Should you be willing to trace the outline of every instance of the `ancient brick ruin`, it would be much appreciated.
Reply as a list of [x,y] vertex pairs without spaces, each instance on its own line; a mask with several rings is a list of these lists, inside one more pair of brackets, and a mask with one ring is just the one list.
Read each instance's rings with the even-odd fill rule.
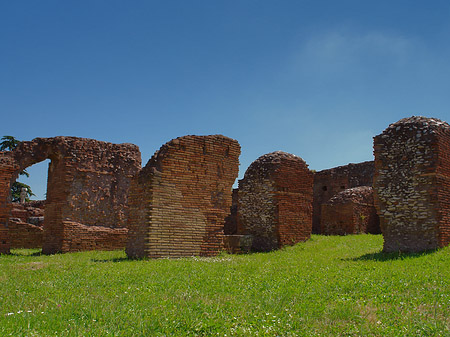
[[314,182],[313,193],[314,197],[313,202],[313,233],[317,234],[321,234],[321,205],[327,202],[338,193],[346,189],[362,186],[372,186],[374,171],[374,162],[372,161],[365,162],[354,164],[352,163],[347,165],[319,171],[314,174]]
[[38,201],[32,201],[22,204],[18,202],[13,203],[8,224],[10,248],[42,248],[43,244],[43,228],[44,218],[45,200]]
[[259,251],[268,251],[309,239],[311,234],[312,218],[312,193],[313,175],[304,161],[300,158],[294,155],[278,151],[261,156],[251,164],[247,170],[243,179],[239,181],[238,216],[238,233],[253,236],[252,250]]
[[0,252],[8,253],[11,245],[8,230],[8,221],[12,205],[9,201],[9,189],[21,170],[46,159],[50,159],[48,174],[47,191],[43,237],[43,252],[47,254],[53,253],[93,249],[115,249],[124,247],[126,239],[126,206],[130,179],[140,170],[140,152],[137,146],[130,144],[113,144],[90,139],[71,137],[56,137],[52,138],[37,138],[32,141],[20,143],[13,152],[0,152]]
[[161,147],[132,181],[129,198],[128,240],[126,250],[127,255],[132,258],[148,257],[152,258],[194,256],[193,255],[209,256],[217,254],[223,247],[223,239],[225,218],[229,215],[232,195],[232,186],[238,174],[240,147],[237,141],[220,135],[211,136],[187,136],[174,139]]
[[337,194],[328,201],[322,205],[321,224],[321,233],[325,235],[335,235],[358,234],[364,233],[377,234],[381,234],[379,220],[374,204],[372,187],[362,186],[344,190]]
[[450,125],[437,119],[413,116],[399,121],[391,125],[381,134],[374,138],[375,172],[374,182],[375,202],[380,219],[380,223],[384,238],[384,252],[418,252],[445,246],[450,243]]

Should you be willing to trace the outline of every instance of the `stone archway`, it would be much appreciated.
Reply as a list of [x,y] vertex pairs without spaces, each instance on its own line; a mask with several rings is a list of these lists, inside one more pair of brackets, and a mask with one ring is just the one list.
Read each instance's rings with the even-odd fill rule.
[[0,252],[9,253],[7,221],[10,210],[9,197],[10,183],[16,179],[20,171],[32,165],[47,159],[51,160],[48,171],[47,196],[44,225],[43,254],[84,250],[124,248],[126,239],[126,205],[130,180],[140,169],[140,152],[138,146],[131,144],[115,144],[89,139],[70,137],[56,137],[52,138],[37,138],[28,142],[21,142],[13,152],[2,152],[0,158]]

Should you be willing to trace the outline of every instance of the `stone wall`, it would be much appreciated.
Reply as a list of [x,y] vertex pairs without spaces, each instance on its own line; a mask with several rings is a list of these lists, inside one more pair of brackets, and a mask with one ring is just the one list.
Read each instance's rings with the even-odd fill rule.
[[350,164],[316,172],[314,175],[314,185],[313,189],[314,193],[313,206],[313,233],[320,234],[321,232],[321,205],[327,202],[332,197],[338,193],[346,189],[361,186],[372,186],[374,171],[374,162],[371,161],[364,162],[355,164],[351,163]]
[[[32,141],[20,143],[16,149],[6,155],[15,157],[8,169],[8,173],[3,174],[0,178],[12,181],[17,178],[18,172],[34,164],[50,158],[47,187],[47,202],[45,210],[45,216],[43,246],[43,253],[51,253],[72,251],[72,247],[78,247],[74,250],[87,249],[93,244],[79,245],[74,245],[73,241],[83,241],[83,234],[87,235],[86,242],[92,241],[92,232],[80,231],[78,236],[71,228],[75,227],[91,226],[120,229],[126,227],[126,208],[128,192],[131,179],[140,169],[140,152],[137,146],[130,144],[113,144],[90,139],[71,137],[56,137],[52,138],[37,138]],[[5,185],[1,193],[9,196],[9,186]],[[2,202],[8,205],[8,197],[2,198]],[[103,234],[99,234],[98,241],[103,242]],[[107,231],[111,234],[116,231]],[[98,244],[95,248],[101,248]],[[122,235],[120,230],[118,236]]]
[[337,194],[326,203],[322,205],[321,224],[322,235],[340,235],[365,233],[376,234],[381,234],[380,230],[379,219],[374,206],[373,191],[371,187],[363,186],[344,190]]
[[128,226],[129,232],[126,253],[130,258],[143,258],[180,257],[197,255],[208,256],[217,254],[223,247],[223,235],[225,219],[230,213],[232,186],[238,174],[240,147],[237,141],[220,135],[211,136],[188,136],[177,138],[163,145],[136,177],[132,181],[129,198],[129,213]]
[[374,184],[375,196],[375,202],[380,218],[380,223],[384,238],[384,252],[418,252],[445,246],[450,243],[450,125],[437,119],[413,116],[399,121],[391,125],[381,134],[374,138],[375,170]]
[[312,194],[313,174],[302,159],[294,155],[278,151],[261,156],[251,164],[247,170],[243,179],[239,181],[238,204],[238,234],[249,235],[253,236],[252,250],[259,251],[268,251],[307,240],[311,236],[312,214]]

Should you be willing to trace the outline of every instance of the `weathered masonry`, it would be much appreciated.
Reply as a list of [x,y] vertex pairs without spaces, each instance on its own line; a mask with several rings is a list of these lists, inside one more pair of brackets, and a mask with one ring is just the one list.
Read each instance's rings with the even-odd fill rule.
[[232,186],[238,174],[240,147],[238,141],[219,135],[210,136],[187,136],[174,139],[161,147],[132,181],[129,198],[128,240],[126,250],[127,255],[132,258],[148,257],[153,258],[191,256],[195,255],[208,256],[216,255],[223,247],[223,239],[225,219],[230,213],[232,194]]
[[309,239],[311,234],[312,218],[312,194],[313,174],[302,159],[294,155],[278,151],[261,156],[251,164],[247,170],[243,179],[239,181],[238,204],[238,233],[253,236],[252,250],[259,251],[268,251]]
[[450,125],[437,119],[413,116],[409,118],[402,119],[396,123],[392,124],[381,134],[374,138],[375,172],[374,182],[375,202],[380,219],[380,223],[384,238],[384,252],[418,252],[445,246],[450,243]]
[[43,228],[44,216],[45,200],[38,201],[32,201],[24,203],[15,202],[12,204],[11,215],[8,221],[8,230],[11,248],[42,248],[43,244]]
[[371,161],[364,162],[355,164],[351,163],[350,164],[320,171],[314,174],[314,182],[313,193],[314,197],[313,202],[313,233],[320,234],[321,232],[321,206],[338,193],[346,189],[362,186],[372,186],[374,171],[374,162]]
[[327,235],[335,235],[358,234],[362,233],[381,234],[378,215],[374,206],[373,193],[372,187],[362,186],[344,190],[337,194],[322,206],[321,225],[321,233]]
[[21,170],[46,159],[51,159],[48,171],[47,193],[43,237],[43,253],[49,254],[53,253],[95,249],[115,249],[124,247],[126,240],[126,205],[130,179],[140,170],[140,152],[137,146],[130,144],[113,144],[90,139],[71,137],[56,137],[52,138],[37,138],[32,141],[20,143],[14,151],[0,153],[0,248],[2,253],[8,253],[10,246],[8,230],[8,220],[10,216],[9,189]]

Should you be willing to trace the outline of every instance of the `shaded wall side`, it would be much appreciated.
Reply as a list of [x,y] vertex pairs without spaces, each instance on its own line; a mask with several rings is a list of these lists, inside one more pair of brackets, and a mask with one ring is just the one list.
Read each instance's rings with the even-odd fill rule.
[[126,247],[126,253],[129,258],[144,258],[146,254],[148,242],[148,229],[150,222],[152,199],[152,176],[146,176],[142,172],[133,177],[131,182],[128,199],[127,218],[127,223],[128,233]]
[[438,244],[440,248],[450,244],[450,129],[442,129],[437,132],[438,142],[438,148],[439,158],[437,170],[437,183],[438,189],[437,193],[438,203],[438,220],[439,224],[438,233]]
[[436,171],[436,166],[438,161],[437,138],[430,132],[423,133],[418,127],[400,126],[387,129],[383,134],[374,138],[374,148],[376,173],[374,179],[374,193],[375,205],[380,218],[380,224],[384,239],[383,251],[388,252],[417,252],[436,248],[438,244],[437,232],[438,224],[437,211],[438,207]]
[[67,162],[64,158],[53,156],[48,168],[47,185],[47,193],[46,206],[44,212],[44,225],[42,250],[44,254],[52,254],[62,252],[64,252],[63,246],[67,247],[71,244],[69,243],[64,244],[64,227],[63,222],[67,216],[70,220],[70,210],[68,206],[68,192],[71,179],[71,175],[66,173],[68,172]]
[[275,186],[274,181],[266,177],[246,177],[239,181],[238,198],[238,234],[245,235],[253,235],[252,250],[257,251],[268,251],[278,249],[278,229],[277,204],[275,198]]

